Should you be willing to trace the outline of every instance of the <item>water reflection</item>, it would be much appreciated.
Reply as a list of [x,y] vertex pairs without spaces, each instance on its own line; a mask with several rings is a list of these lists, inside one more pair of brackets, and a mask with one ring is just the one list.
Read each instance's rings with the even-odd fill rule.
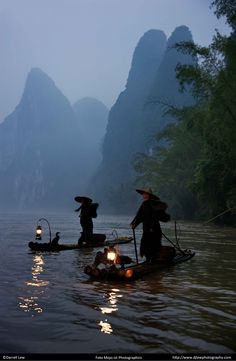
[[[118,299],[123,297],[122,294],[118,293],[120,292],[120,290],[116,288],[112,288],[110,292],[108,292],[107,296],[103,296],[108,299],[107,300],[108,305],[101,307],[99,307],[100,310],[103,315],[111,314],[118,311]],[[109,323],[107,318],[104,318],[106,319],[100,321],[99,324],[99,325],[101,328],[101,332],[109,334],[113,333],[113,329],[111,324]]]
[[32,267],[31,276],[32,274],[32,280],[28,281],[25,282],[27,286],[26,292],[29,295],[25,296],[18,297],[19,301],[19,306],[22,311],[27,312],[31,312],[32,314],[32,318],[35,314],[39,314],[43,312],[43,308],[38,303],[40,298],[44,292],[45,290],[45,286],[49,285],[49,281],[46,281],[40,278],[40,276],[44,271],[43,267],[44,263],[43,257],[44,256],[36,254],[33,259],[34,263]]
[[105,333],[110,334],[114,331],[113,330],[110,324],[111,323],[106,322],[108,321],[106,319],[104,323],[104,321],[100,321],[99,324],[100,327],[101,325],[101,332]]
[[[236,283],[233,271],[236,267],[236,230],[225,230],[217,228],[203,228],[201,223],[182,223],[181,246],[185,248],[193,248],[197,255],[190,261],[145,277],[132,283],[111,283],[107,281],[90,280],[83,272],[84,266],[91,263],[98,249],[87,251],[83,250],[54,254],[42,254],[43,258],[29,254],[30,265],[27,267],[25,245],[19,244],[18,233],[13,245],[19,252],[14,252],[7,246],[12,240],[10,236],[2,239],[3,252],[9,251],[8,257],[3,257],[2,267],[3,281],[1,285],[5,298],[1,300],[1,308],[4,318],[2,323],[10,345],[15,351],[21,349],[31,352],[41,352],[42,344],[45,344],[45,352],[77,352],[112,353],[129,352],[154,354],[165,353],[195,353],[224,352],[236,351],[235,339],[236,325],[235,319],[236,309],[235,301]],[[123,246],[122,252],[133,257],[135,248],[132,243]],[[107,230],[102,229],[101,233],[108,233],[109,227],[114,228],[116,219],[107,221]],[[22,329],[21,345],[17,346],[15,336],[20,333],[18,328]],[[170,239],[174,239],[174,234],[169,227],[164,231]],[[77,230],[77,225],[68,229],[70,236],[74,235]],[[61,227],[67,228],[70,218],[65,218],[65,223],[61,222]],[[11,262],[12,267],[11,278],[6,264]],[[22,296],[17,301],[18,314],[15,310],[15,297]],[[12,275],[16,275],[14,283],[9,291],[9,284],[13,281]],[[47,330],[53,321],[53,331]],[[49,285],[43,285],[46,280],[51,280]],[[122,234],[129,230],[124,226]],[[14,236],[11,230],[9,225],[9,234]],[[137,236],[138,246],[141,237]],[[17,272],[22,274],[18,279]],[[126,220],[122,224],[130,224]],[[19,300],[22,307],[18,305]]]
[[32,268],[32,280],[25,283],[29,286],[40,287],[48,285],[49,282],[38,278],[38,275],[39,277],[42,272],[43,274],[43,269],[44,261],[42,255],[35,255],[34,258],[34,262],[35,262]]
[[38,297],[34,296],[36,297],[31,296],[33,297],[23,298],[25,297],[19,297],[19,307],[25,312],[29,312],[33,310],[34,311],[37,313],[42,313],[43,311],[44,310],[40,307],[39,306],[37,302],[38,298]]

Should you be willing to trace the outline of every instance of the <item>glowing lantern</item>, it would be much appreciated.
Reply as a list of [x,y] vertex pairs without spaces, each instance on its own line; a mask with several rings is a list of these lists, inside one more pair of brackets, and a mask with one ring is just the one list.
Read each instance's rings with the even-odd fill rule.
[[41,240],[42,232],[42,228],[39,224],[36,229],[35,239],[37,240]]
[[116,252],[112,250],[113,251],[108,251],[107,254],[107,258],[111,263],[115,263],[117,256]]
[[43,234],[42,226],[38,224],[41,222],[44,221],[47,223],[49,231],[49,243],[51,243],[51,228],[49,223],[47,219],[45,218],[40,218],[37,223],[37,227],[35,233],[35,239],[37,240],[41,240],[42,238],[42,232]]

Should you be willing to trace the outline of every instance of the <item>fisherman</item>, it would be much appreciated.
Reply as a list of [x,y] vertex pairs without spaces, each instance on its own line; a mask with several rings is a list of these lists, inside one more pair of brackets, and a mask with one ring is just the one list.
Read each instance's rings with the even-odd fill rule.
[[81,203],[81,205],[77,210],[76,208],[75,212],[79,212],[80,210],[80,222],[82,229],[81,236],[78,241],[78,244],[80,244],[92,242],[93,234],[93,222],[92,218],[96,218],[97,217],[97,213],[96,211],[98,207],[98,203],[92,203],[92,199],[88,197],[83,196],[79,196],[74,198],[77,202]]
[[54,238],[53,239],[51,244],[53,245],[51,246],[57,246],[60,238],[59,233],[60,235],[60,232],[56,232],[56,234]]
[[136,189],[137,192],[142,195],[143,201],[135,217],[131,223],[131,226],[134,230],[141,222],[143,225],[143,232],[141,240],[140,253],[141,257],[146,256],[146,263],[151,263],[155,262],[158,258],[162,243],[161,244],[162,233],[159,221],[166,222],[170,220],[170,215],[165,212],[167,208],[167,204],[161,201],[160,198],[154,195],[151,188],[145,189]]

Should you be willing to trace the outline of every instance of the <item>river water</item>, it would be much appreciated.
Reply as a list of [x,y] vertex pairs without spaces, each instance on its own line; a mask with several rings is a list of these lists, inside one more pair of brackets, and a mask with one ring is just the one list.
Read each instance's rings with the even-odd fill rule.
[[[28,247],[28,242],[34,239],[35,226],[39,218],[46,217],[50,223],[53,234],[57,231],[61,232],[61,243],[74,243],[78,239],[80,228],[77,215],[69,214],[1,214],[0,237],[0,272],[1,276],[0,293],[0,353],[66,353],[70,354],[93,353],[130,353],[134,354],[185,353],[236,353],[236,229],[220,228],[210,225],[204,226],[199,223],[178,222],[181,231],[180,238],[182,247],[194,250],[197,254],[189,261],[145,277],[130,284],[124,284],[92,281],[83,273],[84,266],[91,263],[98,249],[64,251],[56,253],[32,253]],[[94,223],[95,232],[105,233],[110,237],[114,228],[120,236],[131,235],[129,224],[132,217],[99,216]],[[122,254],[127,254],[135,259],[133,242],[119,247]],[[162,224],[163,231],[169,238],[174,236],[174,224]],[[138,246],[142,229],[138,228],[136,234]],[[45,222],[45,237],[43,241],[47,241],[47,226]]]

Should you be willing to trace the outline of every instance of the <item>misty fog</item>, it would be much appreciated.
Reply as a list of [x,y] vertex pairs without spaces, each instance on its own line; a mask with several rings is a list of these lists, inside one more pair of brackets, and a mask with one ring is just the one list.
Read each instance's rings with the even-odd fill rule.
[[203,45],[210,43],[215,27],[225,33],[230,32],[222,20],[217,20],[209,8],[210,0],[129,0],[125,1],[115,0],[59,0],[40,1],[20,0],[0,0],[0,122],[13,111],[19,102],[22,94],[27,74],[32,67],[39,67],[51,77],[69,100],[72,104],[84,97],[94,97],[101,101],[109,108],[113,105],[118,95],[125,87],[131,63],[133,51],[139,39],[146,30],[157,29],[163,30],[168,37],[176,26],[185,25],[191,29],[195,41]]
[[134,191],[133,158],[137,152],[146,151],[146,144],[149,137],[174,120],[164,119],[159,108],[155,110],[155,118],[142,110],[147,99],[155,93],[178,99],[178,105],[191,105],[191,97],[180,96],[175,76],[175,68],[178,63],[191,60],[170,52],[168,45],[172,38],[179,41],[192,39],[202,45],[209,45],[217,27],[224,35],[230,32],[223,19],[219,20],[209,8],[210,0],[127,0],[51,0],[47,1],[13,0],[0,0],[0,166],[1,188],[0,193],[1,207],[11,209],[29,207],[39,208],[48,207],[55,209],[70,207],[74,195],[88,192],[109,209],[112,203],[123,211],[123,201],[129,209],[136,202],[133,195],[128,202],[126,194]]

